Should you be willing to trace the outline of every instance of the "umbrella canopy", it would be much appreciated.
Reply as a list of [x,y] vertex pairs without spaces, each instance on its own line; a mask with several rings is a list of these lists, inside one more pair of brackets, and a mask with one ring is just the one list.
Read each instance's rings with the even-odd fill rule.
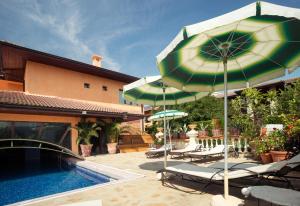
[[[209,94],[208,92],[185,92],[172,87],[170,87],[163,83],[160,76],[152,76],[148,77],[145,77],[130,84],[123,86],[123,94],[125,99],[138,103],[142,104],[157,105],[155,106],[164,105],[164,111],[166,111],[166,105],[174,105],[197,100]],[[164,144],[166,144],[166,117],[167,116],[163,115],[164,127]],[[166,148],[165,146],[164,168],[166,168],[167,164]]]
[[160,75],[157,76],[151,76],[142,78],[130,84],[124,86],[123,90],[124,98],[131,101],[142,104],[154,105],[157,106],[164,105],[164,101],[163,97],[164,93],[163,90],[163,86],[165,89],[165,105],[174,105],[194,101],[203,97],[204,96],[208,95],[208,92],[187,92],[179,90],[173,87],[165,85],[164,86]]
[[218,17],[196,24],[184,27],[175,38],[157,57],[158,66],[164,82],[167,84],[186,91],[214,91],[223,90],[223,61],[225,56],[228,68],[228,89],[243,88],[248,81],[250,86],[256,84],[278,77],[284,76],[286,67],[290,71],[299,66],[300,58],[300,10],[298,9],[281,6],[265,2],[258,2]]
[[162,121],[164,118],[165,115],[166,119],[166,120],[170,120],[177,119],[187,116],[188,116],[188,113],[183,112],[176,110],[168,110],[164,111],[158,112],[157,113],[153,115],[148,118],[149,121]]
[[224,197],[228,200],[227,133],[227,90],[232,89],[245,87],[248,82],[250,86],[284,75],[287,68],[291,72],[300,65],[300,9],[290,8],[264,2],[257,2],[221,16],[196,24],[184,27],[175,38],[157,57],[157,63],[164,82],[169,85],[187,91],[213,91],[224,90],[224,143],[225,147],[224,156]]

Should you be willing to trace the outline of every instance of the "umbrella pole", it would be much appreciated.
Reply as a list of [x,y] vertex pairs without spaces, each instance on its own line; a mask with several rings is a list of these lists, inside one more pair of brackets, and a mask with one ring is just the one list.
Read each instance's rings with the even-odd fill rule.
[[169,141],[169,143],[171,148],[169,149],[172,150],[172,143],[171,136],[171,132],[170,128],[171,130],[170,125],[170,120],[168,120],[168,127],[167,125],[168,129]]
[[164,169],[166,169],[167,165],[167,157],[166,142],[166,108],[165,93],[165,87],[163,84],[163,98],[164,106],[163,104],[164,109],[163,107],[164,111]]
[[227,129],[227,93],[228,95],[227,88],[227,57],[224,57],[223,61],[224,69],[224,199],[228,199],[229,195],[229,191],[228,176],[228,155],[227,136],[228,132],[227,131],[228,127]]

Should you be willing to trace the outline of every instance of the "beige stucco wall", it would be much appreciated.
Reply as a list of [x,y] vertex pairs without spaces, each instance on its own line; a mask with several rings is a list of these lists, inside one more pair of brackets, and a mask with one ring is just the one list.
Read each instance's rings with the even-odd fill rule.
[[[70,123],[73,128],[80,120],[80,118],[78,117],[70,117],[60,116],[40,115],[36,115],[18,114],[4,113],[0,113],[0,121],[25,121],[31,122],[29,121],[36,122],[53,122],[66,123]],[[76,129],[71,129],[71,148],[74,153],[78,154],[78,147],[76,143],[76,140],[78,136],[78,133]]]
[[[61,68],[29,61],[28,60],[26,64],[25,75],[25,91],[30,93],[47,95],[63,97],[84,100],[104,102],[111,103],[119,103],[119,89],[122,89],[125,83],[96,76],[91,75],[77,72]],[[89,89],[84,88],[84,83],[88,83],[91,85]],[[103,91],[102,86],[107,86],[108,91]]]
[[5,80],[0,80],[0,90],[11,91],[23,91],[23,83],[11,81]]

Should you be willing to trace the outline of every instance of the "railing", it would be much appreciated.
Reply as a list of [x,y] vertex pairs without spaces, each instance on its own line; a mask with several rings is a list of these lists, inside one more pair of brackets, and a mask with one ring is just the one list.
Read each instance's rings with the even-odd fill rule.
[[[248,139],[243,137],[239,135],[229,135],[228,138],[228,145],[232,145],[238,153],[245,153],[249,150],[247,148],[249,147],[248,143]],[[198,136],[199,144],[203,144],[202,145],[205,150],[208,150],[218,145],[220,145],[224,144],[223,136],[211,136],[213,137],[207,136]],[[184,139],[172,138],[172,144],[173,144],[175,148],[180,149],[185,147],[189,140],[188,138]],[[169,140],[167,137],[167,141],[169,142]]]
[[[232,145],[238,153],[245,153],[247,152],[247,148],[249,147],[247,138],[245,138],[241,136],[229,136],[228,139],[228,145]],[[208,150],[218,145],[220,145],[224,144],[223,136],[215,137],[210,137],[206,136],[208,137],[199,137],[199,143],[202,144],[204,149]]]

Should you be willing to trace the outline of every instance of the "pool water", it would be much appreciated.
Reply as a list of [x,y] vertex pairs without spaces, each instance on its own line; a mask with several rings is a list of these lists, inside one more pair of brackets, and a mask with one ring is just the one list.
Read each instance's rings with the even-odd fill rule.
[[31,165],[26,167],[21,170],[12,170],[0,171],[0,205],[5,205],[31,199],[45,196],[91,186],[98,184],[105,183],[110,181],[109,177],[94,172],[80,167],[65,168],[63,169],[55,167],[44,167]]

